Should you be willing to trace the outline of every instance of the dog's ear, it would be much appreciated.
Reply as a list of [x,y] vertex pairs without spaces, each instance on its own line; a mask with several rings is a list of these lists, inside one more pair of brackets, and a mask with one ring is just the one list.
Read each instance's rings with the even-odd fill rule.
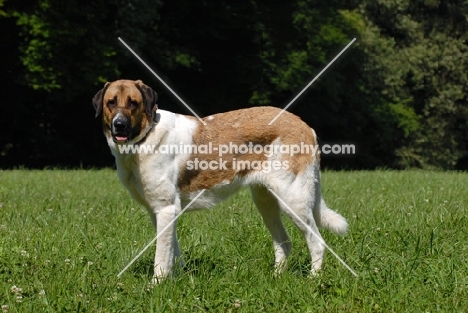
[[103,88],[96,93],[92,100],[93,105],[96,111],[96,113],[95,117],[97,118],[100,114],[102,111],[103,104],[103,100],[104,94],[110,84],[109,82],[106,82]]
[[141,80],[137,80],[135,83],[137,87],[141,93],[142,94],[145,107],[146,114],[149,116],[153,116],[153,112],[155,112],[158,108],[156,103],[158,98],[158,96],[156,92],[150,87],[144,84]]

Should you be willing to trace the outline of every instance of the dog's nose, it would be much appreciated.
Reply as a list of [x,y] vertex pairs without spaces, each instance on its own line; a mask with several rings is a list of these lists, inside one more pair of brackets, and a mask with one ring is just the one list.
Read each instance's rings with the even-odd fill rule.
[[127,125],[127,123],[125,119],[119,118],[120,119],[115,119],[113,123],[115,130],[120,131],[118,130],[122,131],[126,129]]

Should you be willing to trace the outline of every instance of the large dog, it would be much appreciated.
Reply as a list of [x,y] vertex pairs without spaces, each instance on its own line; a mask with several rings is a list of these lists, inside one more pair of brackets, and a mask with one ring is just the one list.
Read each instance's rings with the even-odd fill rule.
[[267,125],[281,110],[271,107],[256,107],[212,115],[203,119],[204,123],[194,117],[177,114],[157,109],[157,93],[141,81],[119,80],[104,85],[93,98],[93,104],[96,110],[96,117],[102,114],[103,130],[116,163],[120,180],[134,199],[146,207],[157,230],[164,230],[158,237],[154,263],[154,283],[169,275],[175,264],[184,265],[176,233],[176,222],[172,222],[185,206],[198,196],[188,210],[207,208],[226,198],[243,186],[250,186],[253,199],[273,239],[275,254],[275,271],[281,272],[292,246],[281,220],[281,212],[289,216],[305,236],[312,260],[312,275],[321,268],[325,247],[318,230],[318,225],[339,234],[346,233],[348,225],[344,217],[327,207],[321,195],[319,162],[315,132],[297,116],[285,111],[272,125]]

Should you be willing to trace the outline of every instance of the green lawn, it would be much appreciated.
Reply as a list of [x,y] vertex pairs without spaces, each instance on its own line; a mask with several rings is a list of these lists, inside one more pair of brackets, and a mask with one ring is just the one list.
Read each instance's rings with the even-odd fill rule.
[[468,192],[468,175],[463,173],[423,172],[416,171],[332,172],[322,173],[323,192],[328,205],[347,217],[350,224],[350,233],[343,238],[322,230],[325,241],[360,275],[355,277],[328,252],[321,276],[309,278],[310,259],[303,238],[290,222],[285,220],[294,246],[287,271],[279,277],[273,277],[273,255],[271,239],[246,190],[211,210],[185,214],[180,218],[178,235],[187,265],[185,271],[157,286],[150,285],[154,248],[149,249],[119,280],[116,275],[156,235],[145,210],[134,202],[120,184],[114,171],[35,171],[0,171],[0,305],[3,312],[297,312],[466,312],[468,308]]

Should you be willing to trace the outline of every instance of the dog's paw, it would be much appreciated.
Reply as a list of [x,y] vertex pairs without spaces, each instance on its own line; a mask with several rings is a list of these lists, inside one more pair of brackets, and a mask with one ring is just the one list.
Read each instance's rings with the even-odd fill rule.
[[156,285],[161,284],[165,279],[166,281],[167,277],[161,276],[153,276],[152,280],[151,281],[151,285]]
[[322,269],[312,269],[309,274],[308,277],[311,278],[316,278],[320,276],[321,276],[322,271],[320,270]]
[[285,260],[279,263],[275,264],[274,271],[274,277],[278,277],[283,273],[284,273],[287,267],[287,261]]

